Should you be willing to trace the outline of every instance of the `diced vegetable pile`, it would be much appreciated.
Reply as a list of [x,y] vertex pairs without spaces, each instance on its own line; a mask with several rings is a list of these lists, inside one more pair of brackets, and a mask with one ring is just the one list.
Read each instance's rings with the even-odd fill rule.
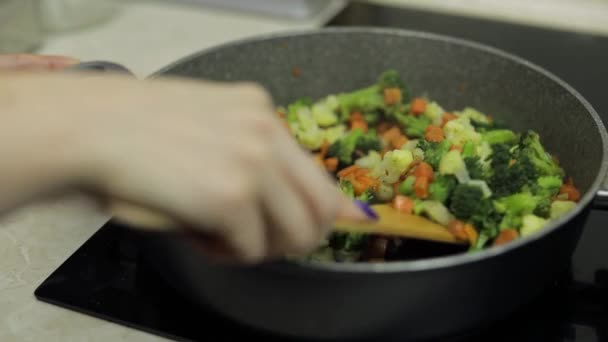
[[[452,234],[470,244],[470,251],[477,251],[490,246],[503,244],[534,233],[575,207],[580,195],[571,178],[567,178],[557,160],[545,150],[537,133],[533,131],[514,132],[480,111],[470,107],[457,111],[447,111],[436,102],[424,97],[412,97],[398,73],[391,69],[380,75],[376,83],[363,89],[328,96],[315,101],[303,98],[277,111],[294,137],[302,146],[311,151],[319,165],[336,176],[339,187],[348,196],[370,203],[392,203],[395,209],[407,214],[420,215],[445,226]],[[310,258],[340,261],[383,260],[388,237],[380,239],[362,234],[333,233]]]

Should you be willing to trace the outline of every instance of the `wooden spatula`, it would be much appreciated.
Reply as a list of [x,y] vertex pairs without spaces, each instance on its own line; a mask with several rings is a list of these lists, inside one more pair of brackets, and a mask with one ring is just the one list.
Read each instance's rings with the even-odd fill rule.
[[[459,240],[444,227],[429,220],[419,216],[401,213],[389,205],[383,204],[370,206],[378,216],[378,220],[366,222],[354,222],[338,218],[334,226],[335,231],[366,233],[433,241],[444,243],[462,244],[467,242]],[[140,227],[144,227],[148,229],[166,229],[177,228],[179,225],[169,217],[152,211],[125,203],[114,202],[112,206],[113,213],[121,220],[133,226]]]

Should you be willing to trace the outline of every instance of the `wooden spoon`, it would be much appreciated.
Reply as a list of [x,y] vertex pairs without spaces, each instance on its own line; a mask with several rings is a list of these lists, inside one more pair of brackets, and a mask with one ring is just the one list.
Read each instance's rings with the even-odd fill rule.
[[[371,208],[375,211],[379,218],[374,221],[362,222],[355,222],[338,218],[334,226],[334,230],[338,231],[377,234],[398,237],[432,241],[444,243],[459,244],[468,243],[458,239],[443,226],[422,217],[414,215],[401,213],[396,210],[391,206],[386,204],[371,205]],[[153,230],[178,228],[179,225],[169,217],[146,209],[121,202],[113,202],[111,209],[118,219],[135,227],[140,227]]]

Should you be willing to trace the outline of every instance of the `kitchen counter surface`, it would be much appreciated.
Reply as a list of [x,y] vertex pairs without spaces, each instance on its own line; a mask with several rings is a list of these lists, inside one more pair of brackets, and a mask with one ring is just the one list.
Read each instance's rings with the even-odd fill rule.
[[[36,287],[90,236],[110,218],[100,210],[92,200],[81,194],[74,194],[61,199],[35,204],[4,217],[0,224],[0,341],[156,341],[164,340],[159,337],[37,301],[33,294]],[[342,6],[338,2],[331,8],[311,19],[291,22],[267,16],[247,14],[195,6],[166,5],[162,2],[133,1],[122,5],[117,16],[102,24],[82,30],[52,35],[38,53],[70,55],[83,60],[108,60],[121,63],[141,77],[148,75],[176,59],[214,45],[248,36],[297,29],[318,28]]]

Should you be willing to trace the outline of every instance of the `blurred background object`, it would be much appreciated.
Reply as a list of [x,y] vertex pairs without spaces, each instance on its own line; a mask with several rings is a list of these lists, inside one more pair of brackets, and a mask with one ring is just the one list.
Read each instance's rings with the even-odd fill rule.
[[342,0],[253,0],[178,0],[183,2],[214,6],[253,12],[272,15],[281,16],[297,19],[305,19],[316,15],[328,7],[339,5],[343,5],[348,1]]
[[40,0],[40,10],[42,26],[44,29],[52,31],[70,30],[80,28],[99,23],[110,18],[119,8],[113,1],[109,0]]
[[31,52],[39,48],[43,40],[43,33],[40,24],[38,14],[38,0],[0,0],[0,53],[8,53]]

